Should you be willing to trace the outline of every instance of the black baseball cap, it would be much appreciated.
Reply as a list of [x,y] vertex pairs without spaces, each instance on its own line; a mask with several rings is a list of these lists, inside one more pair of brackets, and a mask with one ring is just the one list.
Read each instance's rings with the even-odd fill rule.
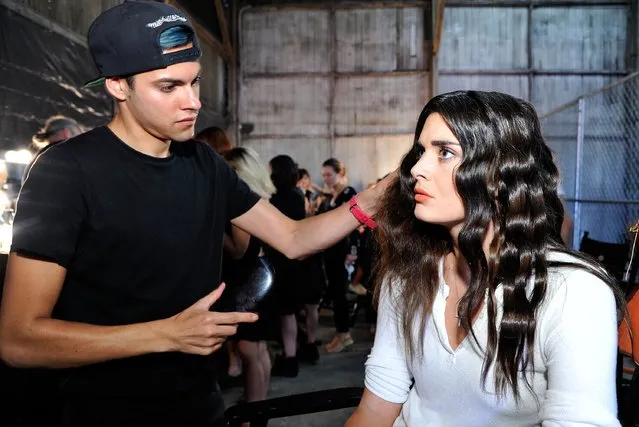
[[[177,63],[195,61],[202,55],[195,31],[189,21],[180,10],[166,4],[154,1],[127,0],[122,3],[105,11],[94,20],[88,31],[88,45],[99,74],[97,78],[88,82],[83,86],[90,87],[99,85],[108,77],[128,76],[140,73],[164,68]],[[177,26],[183,26],[192,33],[192,47],[165,54],[160,44],[160,36],[164,31]]]

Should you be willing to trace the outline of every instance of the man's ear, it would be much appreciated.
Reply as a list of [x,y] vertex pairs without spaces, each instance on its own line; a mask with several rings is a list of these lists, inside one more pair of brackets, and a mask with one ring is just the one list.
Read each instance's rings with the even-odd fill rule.
[[109,94],[114,97],[118,101],[123,101],[127,99],[130,89],[124,78],[116,77],[105,79],[105,87]]

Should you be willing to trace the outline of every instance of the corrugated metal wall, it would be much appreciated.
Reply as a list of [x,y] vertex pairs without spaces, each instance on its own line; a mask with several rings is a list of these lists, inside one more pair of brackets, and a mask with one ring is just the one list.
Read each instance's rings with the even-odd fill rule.
[[254,147],[266,162],[277,154],[289,154],[302,167],[307,168],[318,183],[322,162],[333,155],[347,164],[350,184],[359,189],[394,169],[412,141],[412,135],[417,117],[429,95],[423,32],[424,10],[417,8],[328,8],[322,9],[277,10],[256,8],[243,10],[240,15],[240,71],[239,122],[255,124],[253,132],[241,140],[241,145]]
[[541,115],[591,90],[601,87],[626,74],[625,62],[628,12],[628,2],[616,1],[580,2],[543,1],[493,2],[466,0],[446,2],[442,41],[438,60],[439,64],[438,93],[461,89],[497,90],[531,100]]
[[[267,160],[277,154],[288,153],[317,177],[323,158],[333,154],[351,166],[351,180],[361,186],[385,172],[380,147],[390,147],[388,164],[397,164],[400,154],[410,142],[417,114],[429,96],[427,65],[430,59],[424,55],[424,9],[404,7],[396,8],[352,5],[343,9],[333,3],[331,7],[260,8],[245,9],[240,15],[240,84],[239,121],[253,123],[256,129],[240,144],[255,147]],[[447,0],[437,63],[437,93],[461,89],[497,90],[530,100],[542,114],[589,91],[603,86],[626,74],[628,1],[552,0]],[[315,148],[308,153],[309,138]]]

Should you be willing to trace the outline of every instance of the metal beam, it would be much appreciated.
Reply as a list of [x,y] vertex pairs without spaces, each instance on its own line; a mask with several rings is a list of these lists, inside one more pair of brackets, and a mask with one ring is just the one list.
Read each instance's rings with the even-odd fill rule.
[[627,44],[626,42],[627,52],[626,65],[635,71],[639,71],[639,1],[634,0],[628,10]]
[[580,99],[584,98],[588,98],[593,96],[597,94],[608,90],[624,83],[639,76],[639,72],[635,72],[626,76],[623,78],[613,82],[608,85],[593,90],[555,108],[550,111],[543,114],[540,118],[543,119],[551,115],[570,107],[574,106]]
[[309,10],[318,9],[322,10],[331,9],[368,9],[391,8],[421,8],[426,6],[429,0],[406,0],[402,1],[376,1],[356,2],[320,1],[315,3],[275,1],[254,1],[246,2],[242,4],[246,8],[263,10]]
[[596,70],[555,70],[523,69],[473,69],[453,70],[449,69],[447,70],[439,70],[439,75],[458,75],[456,76],[467,75],[496,76],[507,75],[540,75],[555,76],[565,75],[588,76],[626,76],[629,71]]
[[621,204],[628,205],[628,204],[632,205],[639,204],[639,200],[629,199],[606,200],[590,199],[583,199],[569,198],[565,197],[563,201],[570,202],[578,202],[584,204],[588,203],[597,204]]
[[12,11],[51,31],[52,31],[65,37],[73,42],[88,48],[86,35],[82,34],[82,35],[67,28],[38,13],[27,7],[10,0],[0,0],[0,6],[3,6]]
[[243,74],[243,78],[272,78],[276,79],[291,78],[317,77],[320,78],[335,78],[360,77],[364,78],[379,77],[397,77],[420,76],[424,76],[429,73],[423,70],[401,70],[403,71],[372,72],[296,72],[274,73],[267,73],[263,72],[255,73],[247,73]]
[[232,44],[228,25],[224,9],[221,0],[214,0],[215,4],[217,19],[219,24],[222,35],[224,48],[228,51],[228,55],[231,59],[235,57],[235,51]]
[[554,8],[577,7],[595,7],[618,6],[629,6],[632,0],[563,0],[559,1],[547,0],[512,1],[506,0],[502,1],[496,0],[452,0],[447,3],[447,7],[480,7],[503,8]]
[[[315,139],[331,139],[329,134],[318,135],[300,134],[250,134],[242,137],[246,140],[274,139],[276,140],[289,139],[302,140]],[[402,132],[353,133],[345,134],[334,133],[334,138],[368,138],[381,137],[404,136],[413,137],[414,129],[410,129]]]
[[437,56],[440,46],[442,34],[442,30],[444,17],[445,4],[445,0],[439,0],[437,8],[437,15],[435,27],[435,33],[433,43],[433,50],[432,55]]

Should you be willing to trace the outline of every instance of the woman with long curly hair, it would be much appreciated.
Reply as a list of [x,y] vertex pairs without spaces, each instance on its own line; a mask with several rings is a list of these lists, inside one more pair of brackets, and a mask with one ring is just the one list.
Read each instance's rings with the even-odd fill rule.
[[623,301],[613,278],[594,261],[564,247],[560,234],[564,208],[557,194],[558,172],[549,149],[542,136],[537,115],[530,103],[501,93],[462,91],[436,96],[424,108],[417,123],[414,144],[402,161],[397,179],[387,190],[383,206],[377,217],[380,257],[377,275],[383,280],[377,291],[379,315],[374,347],[366,364],[366,392],[347,426],[429,426],[616,425],[615,375],[618,307],[624,312]]

